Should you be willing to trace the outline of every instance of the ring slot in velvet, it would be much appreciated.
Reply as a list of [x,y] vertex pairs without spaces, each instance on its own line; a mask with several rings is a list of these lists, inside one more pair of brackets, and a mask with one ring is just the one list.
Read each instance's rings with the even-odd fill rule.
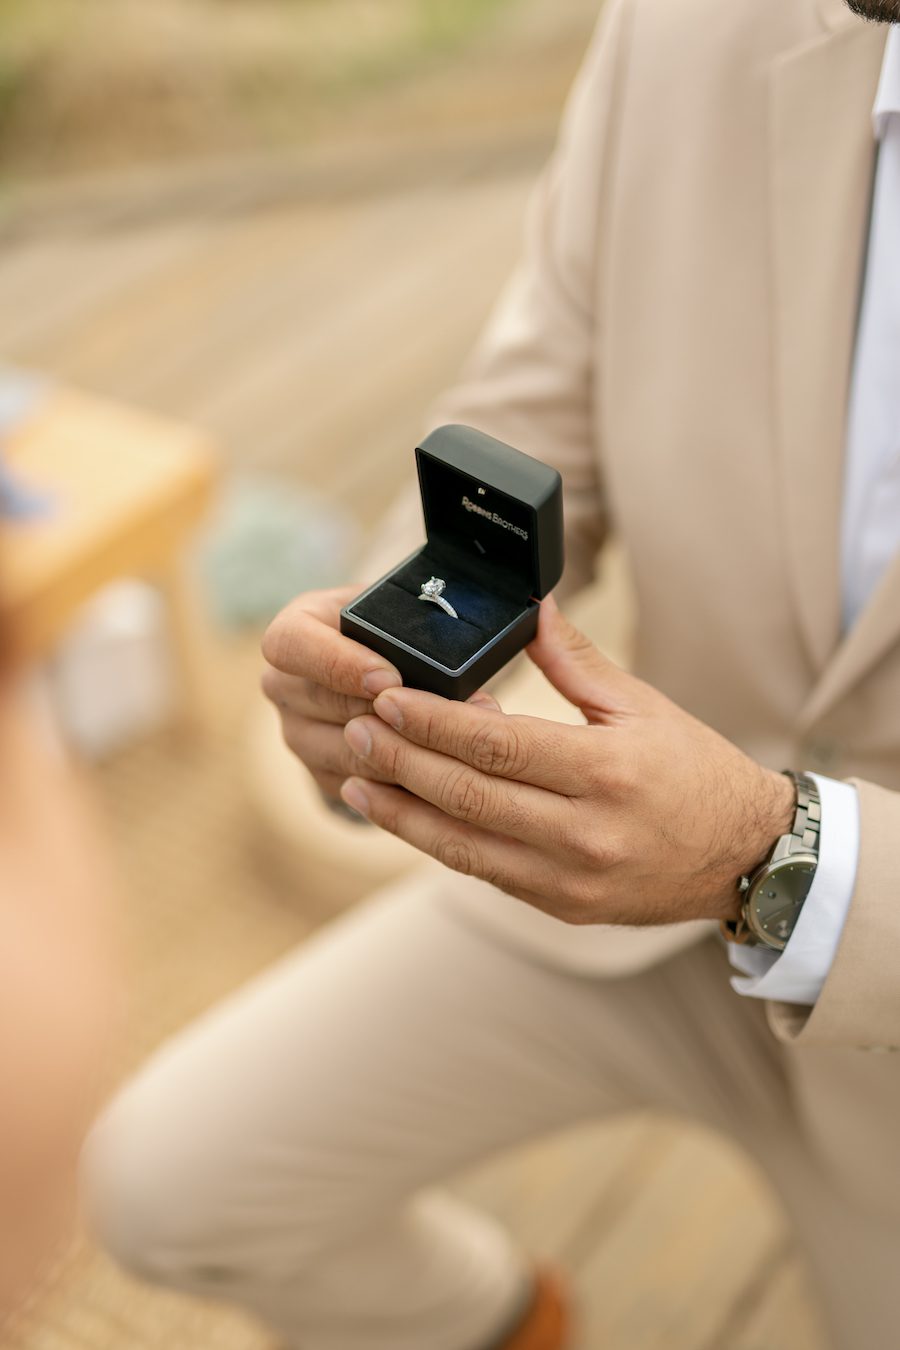
[[[349,612],[452,670],[458,669],[520,615],[528,597],[512,597],[509,587],[494,591],[497,579],[493,574],[476,577],[474,567],[451,569],[446,553],[439,557],[426,547],[351,605]],[[433,603],[418,599],[422,583],[433,575],[441,576],[447,583],[443,597],[453,606],[459,617],[455,619]]]

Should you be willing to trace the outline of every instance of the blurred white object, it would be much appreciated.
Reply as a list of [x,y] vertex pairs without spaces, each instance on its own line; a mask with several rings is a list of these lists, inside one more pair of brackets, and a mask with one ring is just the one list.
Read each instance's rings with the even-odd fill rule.
[[152,586],[137,580],[126,580],[106,587],[83,610],[77,622],[58,649],[47,677],[65,738],[84,755],[99,759],[171,720],[176,694],[164,599]]

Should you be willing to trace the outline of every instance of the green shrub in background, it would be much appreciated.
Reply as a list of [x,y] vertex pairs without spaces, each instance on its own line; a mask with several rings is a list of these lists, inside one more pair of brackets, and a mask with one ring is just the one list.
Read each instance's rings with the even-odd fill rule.
[[523,0],[0,0],[0,154],[7,163],[35,170],[207,150],[260,146],[301,138],[321,113],[362,93],[415,74],[461,50],[486,27],[497,11]]

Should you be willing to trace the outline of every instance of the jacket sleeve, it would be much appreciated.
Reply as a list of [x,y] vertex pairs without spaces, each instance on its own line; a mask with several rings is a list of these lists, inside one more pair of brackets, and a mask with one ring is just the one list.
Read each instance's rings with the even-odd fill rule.
[[[527,216],[522,255],[458,381],[430,412],[428,428],[452,421],[472,425],[556,467],[563,477],[567,558],[564,588],[571,593],[590,581],[607,526],[599,472],[595,409],[596,363],[600,342],[596,319],[598,286],[597,259],[604,201],[613,172],[617,94],[625,63],[630,0],[608,0],[566,108],[557,147],[534,191]],[[360,575],[370,580],[388,569],[423,538],[417,494],[413,486],[388,515]]]
[[778,1038],[796,1044],[877,1050],[900,1050],[900,853],[900,793],[857,780],[851,780],[858,791],[860,812],[860,852],[853,893],[848,914],[831,968],[816,1002],[812,1009],[784,1003],[769,1004],[769,1021]]

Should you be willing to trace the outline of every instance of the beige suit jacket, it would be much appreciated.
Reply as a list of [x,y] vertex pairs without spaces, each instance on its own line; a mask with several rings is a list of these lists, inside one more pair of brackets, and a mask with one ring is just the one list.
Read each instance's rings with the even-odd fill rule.
[[[831,973],[814,1010],[778,1006],[769,1010],[778,1035],[810,1047],[900,1047],[900,557],[847,637],[840,634],[839,528],[847,400],[874,165],[872,110],[887,30],[855,19],[841,0],[609,0],[567,110],[558,148],[532,203],[523,258],[459,384],[437,410],[434,419],[469,422],[560,468],[566,486],[568,590],[586,584],[610,529],[625,543],[635,581],[639,619],[635,662],[638,673],[771,767],[797,766],[856,781],[860,793],[862,852],[850,914]],[[577,970],[621,974],[657,959],[694,936],[694,929],[631,933],[567,928],[469,884],[459,894],[475,915]],[[388,553],[397,551],[395,518]]]

